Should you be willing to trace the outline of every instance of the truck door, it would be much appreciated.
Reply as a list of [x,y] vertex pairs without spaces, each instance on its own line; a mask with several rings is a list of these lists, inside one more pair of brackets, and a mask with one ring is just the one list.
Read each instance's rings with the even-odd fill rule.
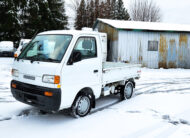
[[[82,57],[81,61],[73,63],[74,64],[64,66],[63,71],[63,94],[67,95],[67,94],[71,96],[71,99],[82,89],[87,87],[92,88],[95,95],[97,97],[100,95],[101,91],[101,82],[102,64],[101,57],[99,57],[98,53],[102,53],[97,51],[102,49],[98,49],[97,45],[97,41],[96,37],[79,37],[77,41],[72,52],[80,52]],[[64,97],[68,97],[70,96],[66,96]],[[69,99],[65,99],[66,101]]]

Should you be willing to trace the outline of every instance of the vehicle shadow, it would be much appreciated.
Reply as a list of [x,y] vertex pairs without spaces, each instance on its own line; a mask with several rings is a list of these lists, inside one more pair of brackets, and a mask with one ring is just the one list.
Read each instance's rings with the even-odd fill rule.
[[62,122],[60,123],[64,123],[78,120],[83,119],[85,119],[98,112],[109,108],[110,107],[117,104],[121,101],[119,97],[120,96],[110,95],[99,99],[98,98],[96,105],[97,105],[95,109],[92,109],[92,110],[89,115],[83,118],[79,118],[77,119],[70,116],[69,109],[58,111],[60,112],[52,112],[46,113],[48,112],[43,112],[37,108],[33,107],[26,108],[16,115],[16,118],[5,118],[1,120],[0,121],[5,121],[15,119],[21,120],[19,121],[25,120],[25,121],[29,119],[30,121],[38,123],[39,122],[40,124],[44,122],[44,123],[48,123],[47,122],[52,124],[56,123],[55,124]]

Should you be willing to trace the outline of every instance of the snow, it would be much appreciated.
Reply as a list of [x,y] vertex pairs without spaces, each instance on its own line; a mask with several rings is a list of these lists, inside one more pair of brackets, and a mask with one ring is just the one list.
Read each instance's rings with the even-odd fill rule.
[[76,35],[83,35],[84,34],[93,35],[106,34],[104,33],[97,32],[95,31],[91,31],[77,30],[54,30],[50,31],[46,31],[38,34],[39,35],[48,35],[61,34]]
[[76,138],[74,137],[83,138],[127,138],[140,137],[144,138],[161,137],[168,137],[173,138],[184,137],[190,137],[190,99],[190,70],[180,69],[152,69],[142,68],[142,76],[140,80],[136,81],[136,86],[135,93],[132,98],[133,99],[118,102],[119,98],[118,96],[110,96],[97,100],[97,109],[93,110],[89,115],[83,118],[74,119],[65,112],[41,114],[37,108],[18,102],[12,97],[9,86],[11,79],[11,67],[13,60],[12,58],[0,58],[0,138],[31,138],[35,137],[46,138],[50,138],[54,137],[59,138]]
[[115,20],[105,19],[98,19],[98,21],[100,21],[109,25],[110,25],[115,28],[120,29],[127,29],[142,30],[159,31],[169,31],[186,32],[190,32],[190,25],[174,24],[165,23],[151,22],[132,21]]
[[1,41],[0,44],[0,51],[13,51],[14,50],[14,46],[13,42],[9,41]]

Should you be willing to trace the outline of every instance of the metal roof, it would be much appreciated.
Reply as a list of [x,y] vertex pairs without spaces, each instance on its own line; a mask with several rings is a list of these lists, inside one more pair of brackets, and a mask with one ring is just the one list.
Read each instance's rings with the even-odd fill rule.
[[165,23],[155,22],[150,22],[134,21],[129,21],[119,20],[103,19],[98,18],[94,26],[94,29],[98,23],[99,22],[101,22],[111,26],[117,29],[125,30],[148,31],[155,31],[172,32],[190,32],[190,25],[174,24]]

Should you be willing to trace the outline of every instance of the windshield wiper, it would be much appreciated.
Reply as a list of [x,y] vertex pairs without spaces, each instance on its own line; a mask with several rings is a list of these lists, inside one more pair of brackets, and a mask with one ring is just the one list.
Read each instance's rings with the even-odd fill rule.
[[38,55],[33,56],[24,58],[31,61],[32,64],[35,60],[36,62],[39,58]]
[[30,62],[33,63],[35,61],[40,61],[53,62],[59,62],[59,60],[50,58],[46,58],[45,56],[41,54],[37,54],[37,55],[29,57],[24,58],[24,59],[32,61]]
[[50,58],[44,58],[43,60],[51,62],[59,62],[59,60]]

